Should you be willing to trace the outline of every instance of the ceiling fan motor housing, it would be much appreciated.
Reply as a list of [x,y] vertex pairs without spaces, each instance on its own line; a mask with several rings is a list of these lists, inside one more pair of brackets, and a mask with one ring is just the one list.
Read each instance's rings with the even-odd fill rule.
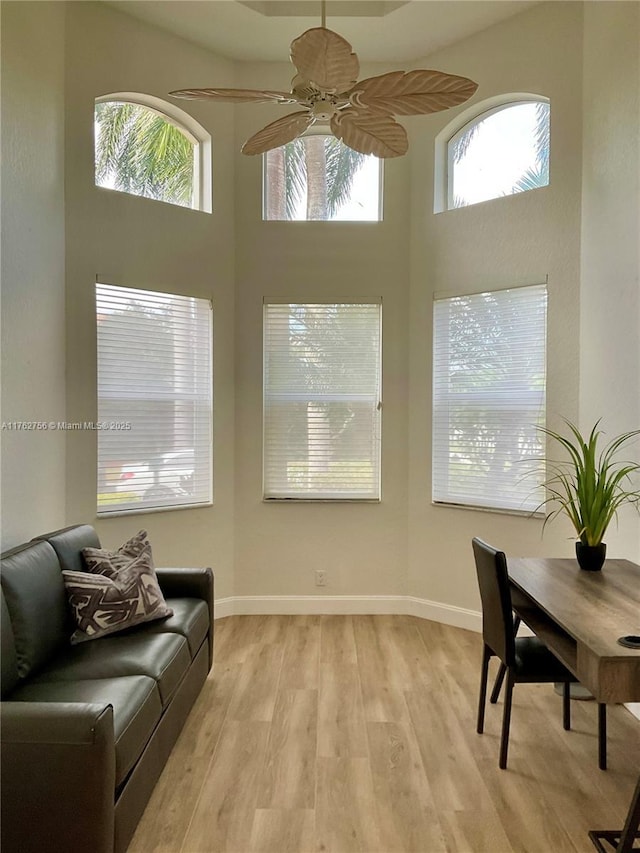
[[337,111],[336,105],[330,99],[322,98],[315,102],[311,108],[311,113],[316,121],[326,122],[330,120]]

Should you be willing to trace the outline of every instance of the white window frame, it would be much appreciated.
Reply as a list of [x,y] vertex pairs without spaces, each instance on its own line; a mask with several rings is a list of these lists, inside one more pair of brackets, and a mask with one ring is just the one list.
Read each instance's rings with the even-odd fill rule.
[[[213,498],[213,456],[212,433],[213,411],[213,313],[211,301],[200,297],[113,285],[99,280],[96,284],[97,359],[97,516],[104,517],[211,505]],[[108,339],[101,335],[101,323],[110,311],[129,304],[128,299],[149,306],[148,311],[156,311],[170,300],[172,313],[163,315],[164,335],[150,335],[148,326],[134,329],[134,336],[130,338],[131,328],[115,328]],[[166,348],[167,324],[172,336],[174,353],[171,357],[174,371],[169,387],[160,389],[140,369],[140,361],[131,357],[126,368],[127,346],[134,352],[137,346]],[[135,411],[135,403],[173,403],[173,415],[153,416],[153,432],[144,431],[150,414]],[[163,426],[168,433],[179,428],[164,451],[158,447],[158,426]],[[124,355],[121,371],[107,368],[119,355]],[[180,414],[180,404],[193,407],[190,415]],[[182,477],[191,473],[191,484],[189,488]],[[123,465],[114,467],[116,457]],[[164,462],[167,468],[153,467]],[[131,409],[124,403],[131,400]],[[119,456],[113,457],[115,447]]]
[[[186,112],[175,105],[154,96],[143,93],[117,92],[95,98],[95,104],[112,102],[119,103],[129,103],[155,112],[168,122],[174,125],[193,145],[194,164],[192,200],[189,209],[212,214],[212,141],[209,132]],[[146,196],[128,193],[140,198],[148,198]],[[96,184],[100,189],[104,188]]]
[[[295,501],[304,503],[315,502],[381,502],[381,441],[382,419],[382,298],[367,298],[345,300],[319,300],[307,301],[273,298],[264,298],[263,303],[263,502]],[[374,412],[374,426],[370,438],[376,449],[374,461],[374,479],[370,493],[366,494],[359,490],[350,492],[346,489],[322,492],[274,488],[270,482],[269,469],[272,463],[269,457],[268,421],[268,412],[270,392],[268,386],[268,313],[271,306],[304,306],[340,305],[349,306],[376,306],[378,310],[378,348],[375,366],[377,387],[367,396]],[[288,402],[309,402],[311,395],[314,401],[327,402],[357,399],[362,396],[356,393],[346,396],[330,389],[310,395],[296,392],[285,393]],[[283,392],[276,392],[272,396],[282,398]]]
[[[498,290],[459,294],[455,296],[436,294],[434,298],[433,343],[432,501],[436,505],[460,507],[530,515],[536,511],[544,497],[541,467],[533,461],[544,452],[544,437],[534,428],[545,424],[546,404],[547,284],[536,284]],[[487,384],[476,391],[470,390],[468,381],[462,383],[462,391],[455,392],[455,378],[449,356],[450,337],[446,328],[449,318],[448,311],[455,308],[456,301],[480,302],[490,296],[507,306],[512,296],[520,301],[522,308],[532,307],[542,319],[541,327],[526,331],[519,328],[509,330],[510,346],[530,353],[534,351],[543,380],[541,388],[524,388],[518,384],[517,365],[512,384],[503,382],[501,387]],[[532,442],[536,445],[528,456],[517,461],[519,467],[513,464],[513,447],[509,448],[503,468],[492,481],[475,479],[472,451],[467,453],[468,480],[460,487],[460,478],[465,467],[459,467],[455,480],[450,468],[453,451],[451,410],[462,405],[469,409],[490,410],[497,414],[520,410],[524,415],[514,415],[513,426],[529,431]],[[512,415],[506,414],[504,420],[493,422],[508,428]],[[459,466],[464,452],[464,443],[457,453]],[[480,364],[478,369],[484,371],[484,366]]]
[[[434,150],[435,157],[434,172],[434,213],[441,213],[453,210],[460,210],[475,206],[473,204],[462,207],[453,207],[453,170],[452,157],[453,147],[451,143],[475,124],[498,112],[511,107],[529,103],[551,103],[549,97],[531,93],[509,93],[492,97],[473,105],[460,113],[436,135]],[[494,201],[502,197],[498,196],[486,201]]]

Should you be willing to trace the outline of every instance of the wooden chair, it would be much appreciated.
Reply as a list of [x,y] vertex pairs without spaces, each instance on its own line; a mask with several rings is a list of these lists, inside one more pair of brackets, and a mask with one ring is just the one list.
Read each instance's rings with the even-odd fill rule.
[[[477,724],[477,733],[483,733],[489,661],[492,656],[498,657],[505,668],[502,676],[506,675],[506,688],[503,715],[499,763],[501,769],[506,769],[513,687],[515,683],[563,683],[563,724],[565,729],[570,729],[570,706],[569,685],[577,679],[553,654],[538,637],[515,637],[519,618],[512,622],[512,606],[505,554],[479,539],[473,538],[473,547],[483,612],[483,656]],[[492,702],[497,701],[502,681],[499,675],[491,697]]]
[[[594,846],[599,853],[630,853],[635,850],[640,850],[639,846],[634,846],[634,840],[640,839],[640,776],[639,778],[629,808],[624,828],[620,830],[595,830],[589,831],[589,836]],[[605,848],[604,843],[610,845]]]

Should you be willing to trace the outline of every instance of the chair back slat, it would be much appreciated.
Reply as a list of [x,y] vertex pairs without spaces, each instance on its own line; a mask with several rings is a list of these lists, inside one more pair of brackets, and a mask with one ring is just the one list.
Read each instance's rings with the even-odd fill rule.
[[478,538],[472,540],[483,613],[483,638],[486,645],[508,666],[513,666],[515,659],[515,641],[513,631],[512,607],[505,552],[497,550]]

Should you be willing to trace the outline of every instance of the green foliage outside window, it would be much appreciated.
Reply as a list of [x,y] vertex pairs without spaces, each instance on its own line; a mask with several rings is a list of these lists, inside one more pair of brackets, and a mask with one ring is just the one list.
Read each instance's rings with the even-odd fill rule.
[[110,101],[95,104],[95,179],[97,185],[129,193],[188,207],[192,207],[194,184],[194,145],[180,129],[155,110],[136,104]]

